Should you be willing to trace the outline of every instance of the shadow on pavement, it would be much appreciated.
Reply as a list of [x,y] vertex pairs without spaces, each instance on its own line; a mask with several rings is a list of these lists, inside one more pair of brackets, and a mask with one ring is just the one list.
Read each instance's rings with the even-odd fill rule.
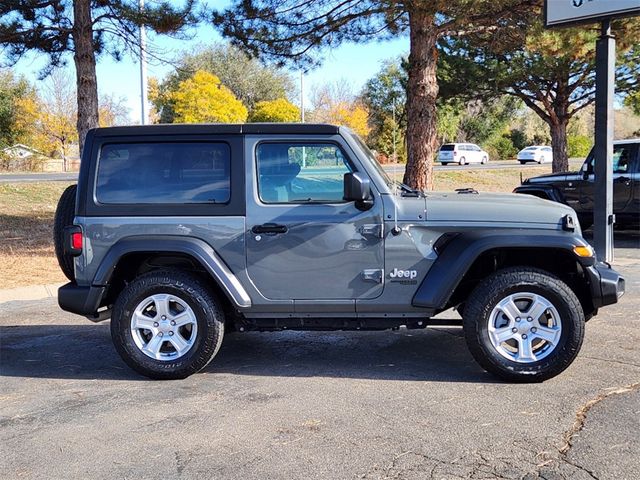
[[[228,334],[218,355],[204,372],[210,374],[286,377],[321,377],[421,381],[466,382],[498,382],[477,365],[469,354],[460,330],[429,329],[414,331],[401,330],[394,332],[293,332]],[[0,375],[8,377],[121,380],[146,380],[127,367],[112,347],[108,323],[96,325],[37,325],[0,327]]]

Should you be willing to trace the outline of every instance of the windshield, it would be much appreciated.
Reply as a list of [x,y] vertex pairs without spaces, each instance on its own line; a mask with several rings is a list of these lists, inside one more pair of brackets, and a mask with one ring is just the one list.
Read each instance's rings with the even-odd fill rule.
[[379,163],[375,157],[373,153],[357,134],[353,132],[349,131],[350,136],[356,143],[365,155],[366,158],[390,188],[391,188],[399,183],[393,181]]

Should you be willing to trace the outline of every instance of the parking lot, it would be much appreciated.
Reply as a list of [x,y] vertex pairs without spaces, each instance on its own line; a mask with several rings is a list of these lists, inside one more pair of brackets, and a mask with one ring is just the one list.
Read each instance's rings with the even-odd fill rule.
[[618,234],[615,265],[627,278],[627,295],[589,322],[581,355],[565,373],[543,384],[517,385],[498,382],[475,365],[458,329],[435,328],[419,331],[307,333],[297,332],[229,334],[216,360],[202,373],[181,381],[155,382],[141,378],[126,367],[112,348],[108,323],[94,324],[59,310],[54,299],[29,302],[6,302],[0,310],[0,441],[2,478],[52,479],[89,478],[292,479],[462,478],[633,479],[640,473],[640,348],[640,259],[637,234]]

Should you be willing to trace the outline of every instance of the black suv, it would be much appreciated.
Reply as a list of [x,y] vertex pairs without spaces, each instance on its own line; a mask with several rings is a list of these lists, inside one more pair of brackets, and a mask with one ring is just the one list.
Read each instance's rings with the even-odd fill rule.
[[[528,179],[515,189],[514,193],[528,194],[566,204],[573,208],[577,213],[583,229],[589,228],[593,222],[594,194],[594,154],[592,150],[586,159],[579,172],[559,173],[539,176]],[[616,217],[616,226],[620,228],[640,228],[640,139],[614,141],[613,168],[613,211]]]

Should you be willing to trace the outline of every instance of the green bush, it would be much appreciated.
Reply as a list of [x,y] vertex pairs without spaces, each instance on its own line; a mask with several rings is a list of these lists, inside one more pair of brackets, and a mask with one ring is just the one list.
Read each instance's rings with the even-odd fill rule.
[[512,141],[508,136],[502,136],[493,140],[489,143],[488,147],[493,147],[495,150],[495,155],[491,158],[502,160],[509,159],[515,157],[517,153],[517,150]]
[[582,158],[587,156],[592,146],[592,141],[590,137],[582,135],[569,135],[567,138],[567,155],[571,158],[577,157]]
[[514,148],[518,151],[523,149],[528,146],[528,140],[526,134],[522,130],[514,129],[509,132],[509,137],[513,144]]

